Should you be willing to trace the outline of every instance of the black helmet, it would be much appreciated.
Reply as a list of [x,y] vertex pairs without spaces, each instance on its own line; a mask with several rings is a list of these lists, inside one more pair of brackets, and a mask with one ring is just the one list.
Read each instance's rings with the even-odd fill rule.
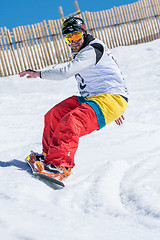
[[70,17],[64,21],[62,27],[62,33],[63,35],[77,31],[81,30],[85,31],[83,32],[86,33],[85,24],[83,20],[83,19],[76,17]]

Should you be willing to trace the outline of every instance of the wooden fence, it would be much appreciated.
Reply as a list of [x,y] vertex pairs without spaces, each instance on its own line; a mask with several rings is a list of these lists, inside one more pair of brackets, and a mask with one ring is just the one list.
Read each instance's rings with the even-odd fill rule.
[[[0,29],[0,77],[16,74],[27,69],[41,69],[47,66],[67,61],[71,59],[70,54],[71,54],[70,49],[64,41],[61,30],[62,20],[49,20],[48,22],[44,21],[40,23],[26,26],[21,26],[13,28],[11,33],[6,27]],[[88,32],[100,39],[107,44],[109,48],[115,48],[115,47],[142,43],[154,40],[160,38],[160,0],[142,0],[135,3],[97,12],[84,12],[77,14],[84,19]]]

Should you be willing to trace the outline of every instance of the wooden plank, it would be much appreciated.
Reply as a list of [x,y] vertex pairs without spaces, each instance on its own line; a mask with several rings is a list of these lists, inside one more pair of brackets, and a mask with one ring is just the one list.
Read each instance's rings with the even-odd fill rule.
[[12,40],[10,33],[11,32],[7,29],[6,28],[6,33],[9,45],[10,52],[12,57],[13,64],[15,71],[16,75],[18,73],[20,73],[20,69],[19,65],[15,51]]
[[124,45],[122,43],[123,41],[120,30],[119,29],[118,23],[117,23],[114,12],[113,8],[111,8],[111,16],[113,24],[115,27],[115,32],[117,40],[117,46],[119,46]]
[[147,38],[146,35],[146,31],[144,21],[142,17],[138,3],[137,1],[135,4],[136,9],[136,13],[139,19],[139,21],[142,37],[142,41],[143,43],[149,40]]
[[22,25],[21,28],[21,33],[22,31],[23,40],[26,50],[28,58],[29,66],[31,69],[34,69],[33,61],[31,53],[31,50],[28,43],[28,38],[27,40],[26,35],[24,31],[24,27]]
[[[11,75],[10,74],[9,68],[8,64],[5,52],[3,44],[1,37],[0,35],[0,42],[2,53],[0,50],[1,54],[1,59],[4,75],[3,73],[0,75],[5,76]],[[3,52],[3,56],[2,54]]]
[[49,32],[47,24],[45,20],[43,21],[44,25],[44,28],[47,34],[49,46],[50,48],[51,54],[49,55],[51,64],[57,63],[56,62],[56,60],[54,55],[53,48],[49,34]]
[[[9,75],[7,73],[5,64],[3,58],[2,54],[3,50],[1,53],[1,50],[3,46],[2,41],[0,36],[0,61],[1,59],[2,69],[0,64],[0,76],[3,77]],[[3,68],[3,72],[2,70]]]
[[35,32],[37,36],[37,38],[39,45],[41,56],[41,60],[44,66],[46,67],[47,65],[46,57],[45,52],[43,48],[43,40],[41,36],[40,37],[40,33],[38,29],[38,24],[34,24],[35,30]]
[[112,29],[110,25],[111,25],[110,22],[108,12],[105,10],[102,11],[106,26],[106,30],[108,34],[110,45],[111,47],[109,48],[114,48],[116,45],[113,39],[113,33]]
[[118,27],[118,28],[120,35],[122,45],[128,45],[127,42],[125,32],[124,26],[122,22],[122,19],[121,14],[119,8],[120,7],[113,7],[113,9],[115,17]]
[[103,30],[101,16],[100,17],[99,12],[96,12],[98,22],[99,22],[100,31],[101,35],[101,38],[104,43],[106,43],[107,38],[106,40],[105,38],[104,35],[104,30]]
[[59,47],[59,43],[58,42],[56,30],[54,24],[54,20],[51,21],[54,38],[54,41],[56,46],[55,50],[58,61],[58,63],[62,63],[63,61],[63,60]]
[[115,44],[115,47],[118,47],[119,46],[119,42],[117,40],[117,31],[116,33],[117,30],[114,25],[114,22],[113,22],[111,10],[107,10],[106,12],[108,21],[110,26],[112,26],[111,29],[113,33],[111,36],[112,36],[112,40]]
[[65,58],[64,51],[63,53],[62,40],[61,42],[59,31],[61,31],[61,27],[60,30],[57,25],[57,21],[55,19],[53,22],[54,27],[56,31],[56,34],[58,39],[57,40],[58,50],[61,60],[62,63]]
[[159,19],[160,17],[160,1],[159,0],[155,0],[153,1],[152,2],[152,3],[154,10],[155,11],[157,16],[158,16]]
[[78,1],[74,1],[74,4],[79,18],[80,17],[81,18],[82,17],[80,13],[80,9],[78,3]]
[[153,17],[153,19],[155,24],[154,25],[156,33],[156,38],[159,38],[159,34],[157,33],[159,33],[158,24],[159,26],[159,21],[156,16],[155,9],[154,11],[155,2],[152,1],[154,0],[150,0],[150,10]]
[[130,42],[130,44],[134,44],[134,36],[132,30],[132,26],[129,18],[128,7],[127,9],[126,5],[122,6],[121,7],[123,13],[124,19],[126,23],[126,27],[127,29]]
[[29,32],[27,28],[27,26],[24,26],[25,33],[24,31],[24,33],[27,40],[29,46],[28,47],[30,52],[32,65],[32,69],[37,69],[37,65],[33,50],[32,44],[30,43],[32,43],[30,37],[29,36]]
[[141,43],[143,40],[143,34],[140,33],[142,33],[140,29],[141,29],[141,25],[139,28],[139,18],[137,14],[137,10],[135,5],[134,4],[130,4],[128,9],[129,9],[130,16],[131,18],[132,23],[133,21],[132,25],[134,29],[135,41],[134,39],[135,43],[136,44]]
[[132,17],[132,21],[134,21],[134,27],[136,36],[137,34],[136,44],[141,43],[141,38],[142,38],[140,34],[138,23],[135,12],[135,8],[133,4],[130,4],[130,13]]
[[53,48],[51,49],[53,49],[54,59],[54,61],[55,65],[58,61],[56,54],[56,50],[54,49],[56,49],[56,45],[54,36],[52,35],[54,35],[53,32],[51,21],[50,19],[48,22],[49,28],[51,35]]
[[158,8],[156,6],[156,0],[150,0],[151,3],[154,16],[154,18],[157,14],[158,16]]
[[102,40],[100,31],[98,22],[96,13],[94,12],[93,11],[93,16],[95,24],[96,31],[97,33],[98,39]]
[[126,36],[123,29],[124,29],[122,23],[120,14],[119,9],[120,8],[114,7],[113,9],[115,17],[116,24],[118,25],[119,33],[120,38],[122,46],[123,45],[127,45]]
[[[1,65],[0,66],[0,77],[4,77],[5,76],[2,70]],[[0,59],[2,59],[2,56],[0,51]]]
[[150,0],[152,5],[152,8],[154,13],[157,29],[157,37],[160,38],[160,1],[158,0]]
[[28,68],[27,65],[26,57],[25,57],[23,48],[22,43],[19,32],[18,28],[19,27],[15,28],[15,33],[19,43],[21,55],[22,56],[23,64],[24,68],[23,66],[23,70]]
[[87,12],[85,12],[88,24],[91,35],[93,35],[95,38],[95,36],[92,23],[91,18],[89,12],[85,11]]
[[93,14],[92,12],[89,12],[90,18],[92,23],[94,34],[95,37],[98,38],[98,34],[96,30],[96,27],[94,19]]
[[147,33],[147,39],[148,41],[152,41],[153,40],[152,33],[149,20],[147,17],[147,15],[145,9],[144,3],[143,0],[141,0],[140,4],[141,6],[141,10],[143,15],[145,19],[144,23],[145,21],[145,26]]
[[71,53],[71,51],[67,43],[66,43],[62,34],[62,26],[61,28],[62,24],[62,21],[61,20],[57,20],[57,26],[59,30],[60,38],[63,50],[64,50],[64,54],[65,58],[64,56],[64,62],[68,61],[70,59],[71,60],[71,58],[70,58],[69,57]]
[[144,18],[143,7],[141,3],[141,1],[137,2],[137,4],[140,16],[141,17],[144,28],[143,27],[144,31],[144,36],[145,42],[146,42],[150,41],[149,34],[150,34],[149,31],[148,26]]
[[60,20],[56,20],[55,23],[56,21],[56,25],[55,25],[58,37],[58,39],[60,43],[60,47],[62,52],[62,56],[64,56],[64,60],[63,61],[65,62],[74,58],[71,57],[72,53],[71,55],[71,50],[68,44],[66,43],[62,34],[62,26],[63,22]]
[[133,23],[130,15],[130,11],[128,5],[125,5],[124,8],[126,13],[128,24],[129,22],[129,27],[132,40],[132,43],[130,44],[136,44],[135,38],[136,39],[134,28],[134,23]]
[[144,5],[146,8],[146,14],[149,19],[151,29],[152,33],[152,40],[156,39],[157,37],[156,31],[156,27],[152,16],[152,10],[150,6],[148,1],[144,0]]
[[157,10],[158,22],[159,35],[160,37],[160,4],[159,0],[155,0],[155,3],[157,7],[156,8]]
[[20,47],[18,43],[18,38],[17,37],[15,28],[13,28],[13,35],[16,48],[18,56],[18,58],[20,66],[20,71],[23,71],[24,69],[24,65],[22,64],[21,51]]
[[41,24],[41,29],[42,35],[44,39],[46,50],[48,55],[49,65],[52,65],[53,64],[53,60],[51,56],[51,49],[49,47],[49,42],[50,38],[49,37],[48,30],[47,28],[47,32],[45,26],[43,25],[44,21],[43,24],[41,21],[40,26]]
[[19,25],[18,29],[21,43],[22,43],[22,45],[24,52],[24,57],[26,60],[27,65],[26,63],[27,70],[28,69],[32,68],[31,67],[29,58],[27,50],[25,40],[24,42],[24,37],[23,36],[21,27]]
[[152,6],[156,8],[156,10],[157,16],[156,14],[157,18],[156,16],[157,21],[158,33],[160,38],[160,4],[159,0],[155,0],[155,4]]
[[133,13],[135,16],[136,21],[137,19],[137,26],[139,34],[139,43],[144,43],[145,42],[144,39],[144,35],[141,21],[140,17],[139,17],[136,3],[133,3],[134,9]]
[[89,32],[88,24],[86,18],[84,11],[83,13],[82,11],[82,19],[83,19],[85,23],[86,31]]
[[151,1],[149,0],[143,0],[145,8],[146,8],[147,16],[149,19],[152,19],[154,16],[151,4]]
[[105,33],[106,39],[108,39],[109,44],[107,44],[109,48],[110,48],[114,47],[113,43],[114,44],[111,38],[110,30],[108,26],[106,15],[104,9],[101,13],[100,11],[102,18],[101,16],[102,22],[102,23],[105,29]]
[[148,15],[147,10],[147,6],[146,8],[145,4],[143,0],[141,0],[141,3],[144,17],[146,21],[146,25],[148,30],[149,41],[150,41],[154,40],[153,33],[151,25],[151,22]]
[[34,25],[32,23],[31,27],[34,38],[34,39],[36,46],[37,55],[39,59],[40,64],[40,68],[44,68],[45,67],[43,59],[43,55],[42,57],[41,53],[40,49],[41,51],[40,46],[40,45],[38,41],[38,37],[37,37]]
[[10,56],[9,51],[7,47],[7,45],[4,32],[2,26],[1,28],[1,32],[4,44],[6,53],[7,61],[9,68],[8,67],[9,71],[9,75],[13,75],[14,73],[14,71],[11,63],[12,61]]
[[[102,24],[103,34],[104,32],[104,36],[105,40],[104,38],[104,43],[110,48],[111,48],[111,44],[110,39],[108,33],[108,29],[106,28],[104,20],[102,11],[99,12],[100,14]],[[107,35],[106,33],[107,31]]]
[[[1,51],[0,49],[0,58],[1,62],[0,67],[0,77],[2,77],[7,76],[7,75],[4,63]],[[1,66],[2,63],[2,68]],[[3,69],[3,70],[2,71],[2,69]]]
[[125,40],[125,44],[128,45],[129,45],[131,41],[130,40],[130,35],[128,29],[128,25],[125,21],[122,9],[121,5],[120,7],[117,8],[118,12],[119,19],[121,19],[122,28],[123,30],[123,34],[125,37],[124,36]]
[[129,14],[132,25],[132,30],[134,34],[134,43],[137,44],[138,44],[138,33],[136,24],[134,20],[134,18],[132,14],[132,4],[129,4],[128,7]]
[[157,13],[158,16],[156,17],[153,10],[152,0],[150,0],[150,3],[148,3],[152,17],[152,22],[154,30],[155,35],[155,39],[159,38],[160,36],[160,0],[158,5],[158,2],[159,1],[155,0],[155,5],[157,1],[157,11],[158,15]]
[[57,60],[58,63],[62,62],[61,61],[61,57],[58,50],[58,46],[57,42],[56,35],[53,23],[53,20],[49,20],[48,23],[49,21],[49,26],[52,38],[54,47],[55,53]]
[[42,44],[41,46],[42,48],[43,54],[44,52],[44,57],[46,65],[47,66],[49,66],[51,64],[49,58],[48,52],[47,51],[48,43],[45,42],[44,37],[42,33],[42,29],[43,25],[41,27],[39,22],[38,24],[37,22],[37,32],[39,33],[39,37]]
[[59,6],[59,9],[58,7],[60,15],[62,20],[64,19],[64,15],[63,11],[62,6]]
[[35,69],[40,69],[41,68],[41,64],[40,59],[38,55],[38,53],[36,49],[36,44],[33,37],[34,37],[32,33],[32,31],[30,25],[27,25],[28,31],[29,36],[32,44],[33,52],[33,56],[35,59]]
[[157,8],[157,12],[160,18],[160,1],[159,0],[155,0],[155,1]]

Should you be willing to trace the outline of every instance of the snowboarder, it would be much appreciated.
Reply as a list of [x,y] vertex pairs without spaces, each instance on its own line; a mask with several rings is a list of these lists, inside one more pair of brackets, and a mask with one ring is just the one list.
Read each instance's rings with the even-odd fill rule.
[[58,65],[47,70],[37,71],[27,70],[20,73],[21,78],[27,74],[27,78],[34,78],[39,77],[43,79],[56,80],[63,80],[75,75],[78,85],[80,96],[72,96],[53,107],[45,116],[45,123],[42,142],[43,148],[43,154],[45,157],[43,162],[45,170],[52,172],[61,177],[61,180],[69,175],[75,164],[74,161],[74,156],[78,146],[79,138],[94,131],[102,128],[107,124],[115,120],[117,124],[121,124],[123,119],[123,114],[126,109],[128,101],[128,94],[124,79],[118,66],[112,54],[105,44],[100,40],[87,33],[84,22],[81,18],[75,17],[70,17],[65,20],[62,26],[62,31],[65,41],[70,47],[74,56],[73,60],[64,65]]

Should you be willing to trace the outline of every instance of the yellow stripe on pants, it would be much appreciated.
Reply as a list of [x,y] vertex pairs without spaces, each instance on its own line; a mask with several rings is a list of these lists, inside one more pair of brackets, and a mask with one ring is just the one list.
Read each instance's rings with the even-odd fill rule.
[[127,107],[127,101],[121,96],[117,94],[113,94],[105,93],[103,94],[97,95],[90,97],[85,97],[86,100],[90,100],[94,101],[98,104],[102,111],[105,119],[106,124],[110,123],[110,122],[114,121],[120,117],[125,111]]

